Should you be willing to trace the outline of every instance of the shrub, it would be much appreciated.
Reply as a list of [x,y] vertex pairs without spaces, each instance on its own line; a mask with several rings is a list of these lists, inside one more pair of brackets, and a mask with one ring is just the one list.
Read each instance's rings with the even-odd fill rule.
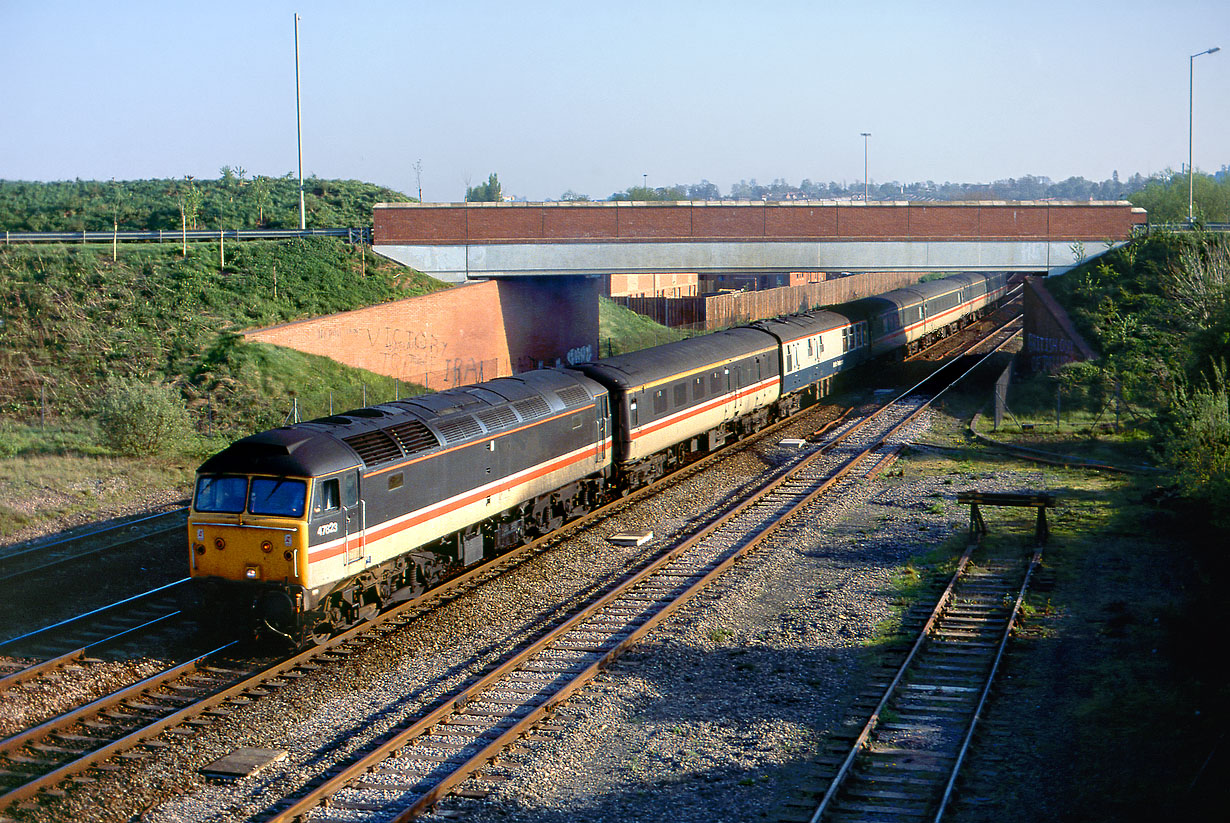
[[1212,379],[1191,391],[1178,386],[1159,444],[1163,460],[1170,469],[1181,494],[1195,505],[1215,529],[1230,528],[1230,389],[1227,385],[1224,364],[1215,364]]
[[104,387],[98,406],[99,424],[104,444],[118,453],[131,456],[149,456],[181,451],[193,435],[188,413],[177,390],[168,385],[152,385],[130,380],[113,380]]

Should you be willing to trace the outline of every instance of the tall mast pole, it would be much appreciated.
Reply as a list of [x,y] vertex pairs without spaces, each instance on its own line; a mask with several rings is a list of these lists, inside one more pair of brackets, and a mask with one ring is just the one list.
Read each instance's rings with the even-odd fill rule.
[[299,35],[298,26],[300,18],[296,12],[294,16],[295,26],[295,65],[296,87],[296,108],[298,155],[299,199],[299,226],[302,231],[306,228],[302,157],[300,89],[299,54]]

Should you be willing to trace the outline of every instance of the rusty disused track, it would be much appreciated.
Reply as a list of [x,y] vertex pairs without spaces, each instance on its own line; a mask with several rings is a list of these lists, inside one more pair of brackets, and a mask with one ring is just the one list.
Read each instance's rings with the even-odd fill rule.
[[1041,564],[1040,549],[1027,564],[1011,560],[985,561],[978,566],[970,561],[977,544],[970,546],[907,657],[888,684],[876,684],[883,692],[866,696],[876,704],[843,757],[837,750],[821,758],[837,766],[809,822],[830,821],[893,821],[940,820],[945,811],[1034,570]]

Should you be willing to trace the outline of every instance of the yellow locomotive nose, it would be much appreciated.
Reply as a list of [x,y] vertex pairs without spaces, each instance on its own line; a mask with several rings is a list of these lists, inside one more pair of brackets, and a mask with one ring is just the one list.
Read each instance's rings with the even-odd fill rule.
[[213,577],[236,581],[282,580],[286,579],[297,580],[305,576],[299,562],[307,554],[298,551],[303,542],[298,523],[290,522],[283,526],[213,523],[206,525],[190,524],[191,550],[191,577]]

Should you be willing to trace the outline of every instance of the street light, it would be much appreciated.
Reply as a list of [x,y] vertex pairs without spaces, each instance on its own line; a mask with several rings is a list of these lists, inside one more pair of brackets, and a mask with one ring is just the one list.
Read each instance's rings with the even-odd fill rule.
[[864,158],[865,162],[864,177],[864,202],[868,202],[868,139],[871,135],[871,133],[864,132],[859,134],[864,137]]
[[296,108],[299,180],[299,214],[300,231],[306,228],[303,178],[302,165],[302,149],[300,99],[299,52],[299,16],[296,12],[294,16],[295,28],[295,66],[296,88]]
[[1194,185],[1192,149],[1193,101],[1194,75],[1194,59],[1199,56],[1216,53],[1221,48],[1213,47],[1201,52],[1191,55],[1189,59],[1189,159],[1188,163],[1189,177],[1189,192],[1188,223],[1193,222],[1193,203]]

